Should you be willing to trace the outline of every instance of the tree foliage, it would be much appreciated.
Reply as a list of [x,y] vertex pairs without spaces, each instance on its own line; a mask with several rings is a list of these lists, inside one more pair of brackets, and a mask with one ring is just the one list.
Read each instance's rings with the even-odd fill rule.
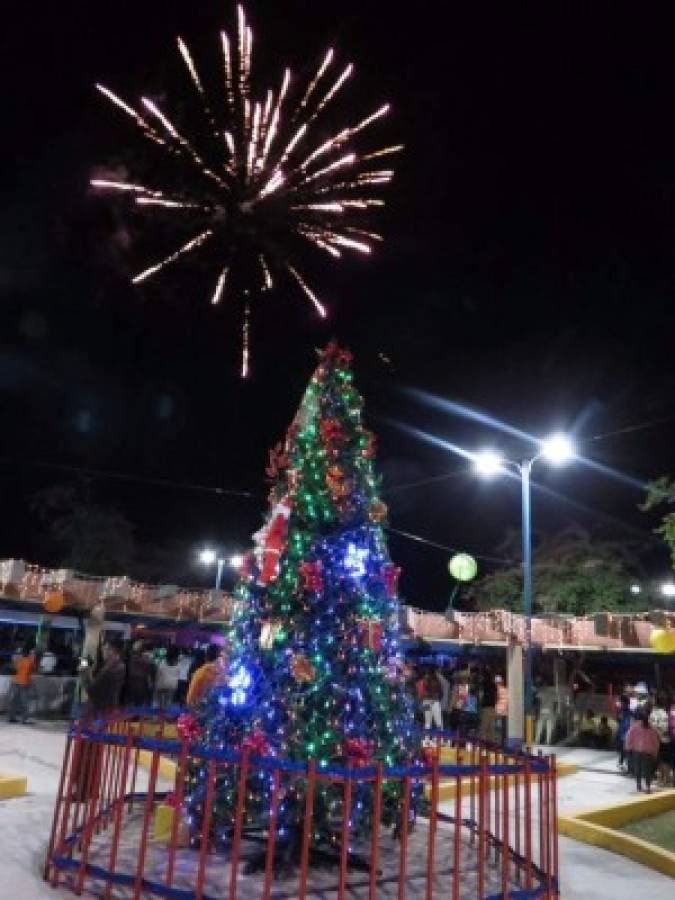
[[32,497],[32,507],[47,525],[49,536],[61,553],[60,561],[63,566],[96,575],[124,574],[129,573],[133,566],[136,553],[136,544],[133,524],[118,510],[97,504],[92,500],[88,483],[54,485]]
[[[585,529],[574,526],[540,542],[533,550],[533,607],[535,613],[579,615],[603,611],[630,612],[645,607],[644,597],[631,595],[630,585],[635,576],[637,565],[630,546],[615,542],[593,539]],[[472,587],[471,596],[480,610],[501,608],[521,612],[523,607],[523,582],[521,565],[517,564],[483,577]]]
[[[640,508],[647,512],[657,508],[661,510],[665,507],[675,507],[675,480],[669,476],[662,476],[648,485],[646,499]],[[654,531],[662,537],[669,549],[673,565],[675,568],[675,509],[664,513],[659,524]]]

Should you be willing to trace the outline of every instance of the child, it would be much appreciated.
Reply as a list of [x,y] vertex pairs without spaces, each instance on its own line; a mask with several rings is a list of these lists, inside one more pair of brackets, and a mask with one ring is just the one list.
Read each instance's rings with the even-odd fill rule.
[[648,716],[640,711],[625,738],[625,749],[631,752],[636,778],[638,792],[642,791],[642,781],[646,781],[646,793],[651,793],[651,783],[654,776],[659,749],[659,738],[657,733],[650,725]]

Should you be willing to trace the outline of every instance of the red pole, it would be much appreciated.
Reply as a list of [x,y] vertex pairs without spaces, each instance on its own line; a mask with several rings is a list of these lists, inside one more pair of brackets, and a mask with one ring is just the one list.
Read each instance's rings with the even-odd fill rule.
[[[499,842],[502,833],[501,802],[501,796],[504,782],[508,776],[495,774],[492,778],[492,782],[494,794],[494,829],[493,833],[496,839],[494,846],[494,861],[497,862],[499,854]],[[493,755],[495,765],[502,765],[504,761],[499,750],[495,749]]]
[[398,900],[405,900],[406,892],[407,864],[407,858],[410,802],[411,785],[409,776],[405,776],[402,783],[403,787],[403,795],[401,813],[400,854],[399,877]]
[[348,870],[349,842],[351,807],[352,783],[351,778],[345,777],[343,781],[343,818],[341,836],[340,859],[338,894],[338,900],[344,900],[345,896]]
[[509,776],[503,776],[502,781],[502,824],[501,829],[502,851],[502,892],[504,897],[507,898],[509,894],[510,847],[509,840]]
[[[101,771],[105,763],[107,745],[92,742],[91,746],[97,748],[91,772],[90,797],[87,803],[83,804],[84,810],[82,828],[82,834],[80,840],[80,849],[81,855],[75,891],[79,895],[83,889],[89,853],[89,849],[97,819],[96,814],[97,806],[100,807],[100,792],[99,787],[101,780]],[[106,733],[102,732],[101,737]]]
[[559,896],[559,844],[557,791],[558,789],[557,776],[557,759],[554,753],[550,758],[552,772],[551,774],[552,804],[552,869],[555,882],[554,892],[555,896]]
[[439,757],[436,753],[432,763],[431,786],[431,808],[429,820],[428,850],[427,859],[427,873],[426,900],[433,900],[433,887],[435,871],[434,862],[438,807],[439,801]]
[[[539,867],[542,872],[546,870],[545,847],[544,818],[544,803],[545,773],[540,771],[537,777],[537,790],[539,821]],[[538,760],[540,764],[543,762],[542,750],[538,751]]]
[[305,804],[301,850],[298,900],[305,900],[307,885],[310,841],[312,832],[312,825],[313,809],[316,774],[316,763],[315,759],[310,759],[308,765],[307,780],[305,798]]
[[530,758],[529,755],[525,757],[524,765],[525,769],[524,774],[524,800],[525,826],[524,842],[525,844],[525,861],[526,889],[531,891],[532,887],[533,876],[532,864],[533,860],[532,853],[532,803],[531,780],[531,769]]
[[[73,800],[73,792],[75,776],[77,775],[81,757],[83,740],[81,732],[81,722],[78,721],[74,742],[74,746],[71,758],[71,764],[66,784],[65,800],[59,833],[59,838],[56,844],[55,855],[60,855],[65,849],[64,845],[70,816],[70,810]],[[57,887],[60,873],[58,867],[53,867],[51,883],[52,887]]]
[[148,786],[144,807],[143,823],[138,856],[138,860],[134,885],[133,900],[140,900],[141,896],[148,836],[152,816],[154,797],[160,758],[159,752],[155,750],[152,755]]
[[175,785],[175,805],[172,820],[166,879],[166,886],[171,887],[173,883],[180,817],[183,803],[185,779],[187,769],[189,744],[184,738],[181,743],[181,749],[178,762]]
[[239,860],[245,801],[246,797],[246,783],[249,765],[249,750],[244,750],[241,756],[240,769],[238,782],[237,799],[235,814],[235,822],[232,845],[229,893],[229,900],[236,900],[237,888],[237,873]]
[[52,868],[51,859],[54,849],[55,844],[57,827],[64,800],[63,790],[66,776],[70,761],[70,754],[72,742],[72,735],[68,733],[65,746],[62,767],[56,801],[52,822],[50,837],[43,872],[43,879],[48,882]]
[[379,843],[382,805],[382,787],[384,766],[382,762],[378,762],[376,775],[373,789],[374,793],[373,804],[373,824],[371,842],[370,867],[369,880],[369,889],[368,900],[376,900],[377,886],[377,879],[379,860]]
[[[470,812],[469,816],[473,824],[476,820],[476,805],[475,801],[476,785],[476,778],[472,771],[470,778]],[[473,767],[476,763],[476,748],[472,743],[470,753],[470,765]],[[470,841],[473,845],[475,838],[475,832],[472,826],[470,830]]]
[[209,846],[209,834],[215,789],[216,771],[216,763],[213,759],[208,762],[205,803],[204,804],[197,878],[195,890],[195,900],[202,900],[206,870],[206,864]]
[[477,894],[478,900],[483,900],[485,893],[486,838],[486,799],[488,770],[485,756],[481,756],[480,762],[478,808],[478,849]]
[[[108,867],[110,875],[115,872],[121,829],[127,780],[133,743],[133,735],[129,729],[126,735],[126,742],[124,750],[120,776],[117,785],[116,797],[114,803],[113,821],[114,823]],[[107,900],[111,897],[112,885],[108,880],[104,897]]]
[[[515,774],[514,799],[514,810],[515,816],[514,820],[515,830],[515,848],[516,856],[520,856],[521,840],[521,813],[520,809],[521,805],[520,801],[521,783],[521,773],[517,770]],[[519,769],[521,760],[514,756],[512,760]],[[518,869],[518,876],[521,870]],[[520,883],[520,878],[517,882]]]
[[455,824],[453,848],[454,853],[453,864],[453,889],[452,896],[453,900],[459,900],[460,894],[461,839],[462,827],[462,777],[461,773],[462,759],[462,753],[458,747],[457,754],[457,764],[459,768],[455,784]]
[[273,872],[275,843],[276,839],[276,825],[279,800],[280,786],[281,776],[280,769],[276,768],[273,773],[273,778],[268,837],[266,856],[263,892],[263,900],[270,900]]

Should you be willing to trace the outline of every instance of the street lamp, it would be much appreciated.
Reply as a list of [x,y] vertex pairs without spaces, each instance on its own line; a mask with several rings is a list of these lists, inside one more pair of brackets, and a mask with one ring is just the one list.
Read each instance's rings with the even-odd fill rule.
[[533,456],[527,457],[519,462],[502,457],[497,451],[486,449],[473,455],[474,467],[479,474],[488,477],[504,473],[508,470],[514,471],[521,483],[523,579],[523,608],[526,624],[524,707],[526,719],[532,712],[532,654],[531,641],[532,629],[531,625],[533,600],[531,517],[531,473],[534,463],[540,459],[545,460],[554,465],[562,465],[575,457],[575,449],[572,441],[566,434],[556,433],[539,442],[539,451]]
[[213,548],[204,548],[198,553],[199,562],[207,567],[217,564],[215,583],[215,589],[219,591],[221,583],[224,569],[226,564],[235,571],[241,568],[244,558],[242,554],[234,554],[227,558],[221,557]]
[[660,590],[663,596],[669,599],[675,598],[675,582],[670,581],[662,583]]

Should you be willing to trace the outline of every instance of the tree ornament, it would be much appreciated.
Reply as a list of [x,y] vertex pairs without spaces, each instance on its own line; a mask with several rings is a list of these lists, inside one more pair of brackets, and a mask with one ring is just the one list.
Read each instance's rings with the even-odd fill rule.
[[397,596],[398,586],[398,580],[401,572],[401,568],[391,563],[386,563],[382,570],[382,574],[385,587],[385,591],[387,596],[392,599]]
[[269,451],[269,460],[268,465],[265,471],[267,476],[270,480],[277,480],[280,475],[288,466],[288,458],[283,444],[280,442]]
[[292,657],[290,667],[292,676],[297,683],[308,683],[314,680],[316,673],[314,666],[310,663],[307,657],[303,654],[298,653]]
[[319,432],[323,441],[328,444],[340,441],[343,437],[343,431],[341,423],[337,419],[330,417],[320,419],[319,426]]
[[350,738],[345,741],[343,753],[349,767],[354,768],[366,767],[370,763],[372,752],[372,742],[364,738]]
[[383,501],[377,500],[370,505],[369,510],[369,517],[371,521],[378,524],[385,521],[388,511],[388,507]]
[[194,715],[190,713],[184,713],[179,716],[176,722],[176,729],[180,737],[184,740],[192,742],[197,740],[202,736],[203,730]]
[[359,636],[360,645],[376,652],[380,650],[382,645],[383,627],[381,620],[369,618],[367,619],[362,619],[358,620]]
[[375,434],[365,429],[363,430],[361,455],[367,459],[372,459],[376,456],[377,448],[377,440]]
[[273,509],[269,520],[264,527],[254,535],[255,551],[260,571],[258,578],[258,583],[267,584],[278,576],[279,558],[286,546],[288,522],[292,505],[291,499],[287,496],[279,501]]
[[266,620],[262,622],[259,642],[261,649],[269,650],[273,648],[276,640],[282,630],[283,626],[281,620]]
[[320,591],[323,589],[322,566],[321,562],[316,560],[304,561],[298,566],[298,573],[303,580],[303,589],[306,591]]
[[243,751],[248,751],[254,755],[259,756],[265,756],[269,754],[270,746],[266,736],[262,730],[257,729],[245,736],[241,743],[240,749]]

